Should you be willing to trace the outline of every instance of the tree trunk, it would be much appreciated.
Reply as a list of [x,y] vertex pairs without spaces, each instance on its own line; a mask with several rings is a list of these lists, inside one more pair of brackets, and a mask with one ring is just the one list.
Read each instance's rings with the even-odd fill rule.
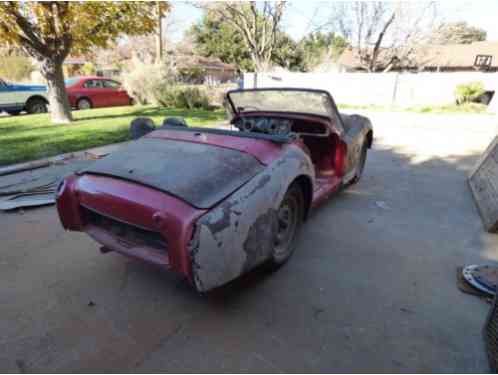
[[47,59],[42,61],[41,66],[41,73],[47,81],[49,102],[52,122],[62,124],[70,123],[72,120],[71,109],[65,87],[63,70],[62,67],[62,61],[55,61],[52,59]]
[[252,59],[255,67],[255,71],[258,72],[266,72],[269,70],[270,62],[265,59],[264,57],[254,53],[252,53]]
[[162,15],[160,2],[157,2],[156,4],[158,16],[157,15],[157,20],[158,26],[157,24],[156,43],[156,64],[158,64],[162,62],[163,58],[163,44],[162,37],[163,33],[162,22]]

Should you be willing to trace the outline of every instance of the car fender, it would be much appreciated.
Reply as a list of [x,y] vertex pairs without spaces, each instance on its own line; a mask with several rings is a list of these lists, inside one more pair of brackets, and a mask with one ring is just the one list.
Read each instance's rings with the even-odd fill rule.
[[276,213],[287,190],[294,180],[301,176],[305,176],[314,184],[314,168],[308,155],[300,148],[293,143],[284,147],[282,154],[246,184],[198,220],[189,250],[191,259],[193,279],[198,291],[205,291],[222,285],[232,280],[268,259],[271,254],[275,230]]
[[364,143],[367,142],[367,147],[371,148],[371,138],[373,135],[372,125],[370,119],[364,116],[355,114],[349,115],[341,114],[345,131],[343,139],[347,146],[347,156],[344,180],[346,182],[350,181],[354,176],[356,171],[356,167],[360,158],[361,150]]
[[0,110],[23,110],[27,102],[33,97],[38,97],[42,98],[47,101],[48,94],[45,86],[33,85],[25,85],[9,84],[4,87],[0,92]]

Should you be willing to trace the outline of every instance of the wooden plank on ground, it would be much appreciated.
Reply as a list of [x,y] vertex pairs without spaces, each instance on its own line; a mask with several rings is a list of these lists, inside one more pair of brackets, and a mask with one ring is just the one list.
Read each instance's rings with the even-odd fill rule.
[[475,202],[477,206],[485,228],[489,232],[498,232],[498,135],[493,141],[479,159],[474,168],[471,172],[468,180]]
[[35,169],[45,167],[50,165],[50,161],[46,160],[39,160],[37,161],[36,161],[20,164],[13,165],[0,168],[0,176],[2,176],[21,172]]

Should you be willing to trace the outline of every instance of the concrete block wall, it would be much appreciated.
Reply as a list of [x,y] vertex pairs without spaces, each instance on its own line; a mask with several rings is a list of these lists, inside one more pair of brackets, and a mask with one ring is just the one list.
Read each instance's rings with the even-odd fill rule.
[[378,73],[372,74],[364,73],[244,73],[244,88],[261,87],[301,87],[323,89],[330,91],[337,103],[355,105],[375,105],[388,106],[393,105],[403,107],[450,104],[455,102],[454,91],[457,85],[474,81],[482,81],[487,90],[498,91],[498,73],[463,72],[459,73]]

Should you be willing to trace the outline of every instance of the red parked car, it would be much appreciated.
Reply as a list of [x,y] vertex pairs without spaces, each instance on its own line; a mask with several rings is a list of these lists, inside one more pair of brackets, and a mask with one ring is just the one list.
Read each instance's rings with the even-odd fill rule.
[[126,91],[119,82],[111,79],[100,77],[76,77],[65,80],[66,89],[71,106],[78,109],[85,109],[102,107],[121,106],[131,105],[133,101]]
[[277,267],[286,262],[293,252],[300,227],[310,211],[345,186],[357,182],[362,174],[368,151],[372,144],[373,132],[370,120],[362,115],[340,115],[329,92],[319,90],[278,88],[229,91],[226,98],[231,122],[238,130],[229,130],[188,127],[184,122],[166,119],[162,127],[97,161],[87,168],[65,179],[57,189],[57,208],[63,227],[68,230],[85,232],[102,245],[101,252],[114,251],[183,274],[198,291],[205,291],[224,284],[264,262]]

